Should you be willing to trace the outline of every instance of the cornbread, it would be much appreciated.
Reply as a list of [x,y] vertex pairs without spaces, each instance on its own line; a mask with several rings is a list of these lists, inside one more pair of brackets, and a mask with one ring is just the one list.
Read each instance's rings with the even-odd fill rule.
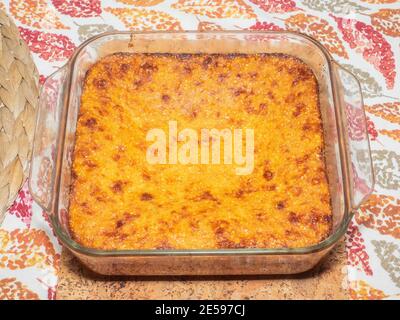
[[[92,66],[87,73],[83,89],[75,143],[69,216],[70,230],[75,240],[86,247],[101,249],[187,249],[304,247],[319,243],[330,234],[332,216],[323,155],[323,137],[318,97],[318,85],[312,70],[300,60],[291,56],[266,54],[121,54],[105,56]],[[205,128],[254,129],[254,169],[250,175],[237,175],[233,164],[150,164],[145,157],[150,144],[145,137],[150,129],[159,128],[168,133],[168,121],[175,120],[179,129],[190,128],[200,131]]]

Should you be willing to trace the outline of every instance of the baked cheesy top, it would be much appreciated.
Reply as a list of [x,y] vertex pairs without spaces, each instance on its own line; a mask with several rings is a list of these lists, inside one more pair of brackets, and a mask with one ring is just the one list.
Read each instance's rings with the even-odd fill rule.
[[[90,68],[85,79],[76,134],[69,218],[70,230],[75,240],[86,247],[102,249],[187,249],[304,247],[319,243],[330,234],[332,216],[323,155],[323,137],[319,107],[317,81],[311,69],[299,59],[284,55],[260,54],[237,55],[213,54],[121,54],[105,56]],[[189,128],[199,131],[205,128],[254,130],[254,168],[249,175],[236,175],[236,166],[228,163],[212,164],[151,164],[145,159],[150,143],[145,138],[150,129],[159,128],[168,133],[168,123],[174,120],[179,130]]]

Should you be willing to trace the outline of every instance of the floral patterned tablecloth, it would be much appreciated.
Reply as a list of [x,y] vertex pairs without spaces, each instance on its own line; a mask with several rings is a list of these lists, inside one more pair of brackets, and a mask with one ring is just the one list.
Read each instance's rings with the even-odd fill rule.
[[[0,2],[0,7],[13,17],[30,49],[41,75],[40,81],[64,64],[74,50],[81,42],[98,33],[114,29],[149,30],[221,30],[226,29],[279,30],[284,29],[300,31],[314,37],[327,47],[337,61],[355,73],[361,82],[366,107],[376,178],[375,190],[371,200],[358,211],[353,220],[346,236],[347,268],[344,272],[343,285],[348,287],[351,299],[400,299],[400,0],[306,0],[300,1],[280,0],[101,0],[11,0]],[[46,216],[38,205],[34,203],[25,184],[7,215],[0,229],[0,299],[55,299],[61,248],[50,227]]]

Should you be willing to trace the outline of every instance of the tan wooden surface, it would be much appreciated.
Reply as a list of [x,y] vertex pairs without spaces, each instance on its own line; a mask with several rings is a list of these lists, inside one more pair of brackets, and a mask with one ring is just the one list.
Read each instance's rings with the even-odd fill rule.
[[344,244],[340,243],[324,262],[314,270],[305,274],[290,276],[285,276],[215,277],[153,277],[149,278],[127,277],[107,277],[94,274],[85,268],[65,249],[62,254],[61,267],[57,292],[57,299],[348,299],[347,293],[343,285],[347,277],[345,273],[345,255]]

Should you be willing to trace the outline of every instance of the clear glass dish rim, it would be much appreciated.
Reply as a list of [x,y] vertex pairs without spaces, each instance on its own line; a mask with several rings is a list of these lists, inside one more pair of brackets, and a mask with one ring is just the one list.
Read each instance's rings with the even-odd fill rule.
[[[349,185],[347,163],[347,158],[343,153],[346,148],[343,144],[343,138],[338,125],[335,126],[339,139],[340,164],[342,172],[343,191],[346,201],[344,201],[344,213],[343,218],[336,230],[325,239],[317,244],[308,247],[292,248],[248,248],[226,249],[191,249],[169,250],[148,249],[144,250],[104,250],[86,247],[82,246],[65,233],[60,225],[58,215],[54,214],[49,214],[50,220],[56,235],[67,248],[79,254],[98,257],[118,257],[141,256],[185,256],[252,255],[304,255],[319,252],[329,248],[342,238],[345,233],[356,208],[351,208],[347,199],[349,196]],[[261,34],[293,35],[307,40],[313,43],[324,55],[328,63],[328,70],[331,88],[335,89],[335,84],[333,80],[332,63],[336,64],[342,68],[333,58],[327,50],[320,42],[309,36],[298,32],[290,31],[263,31],[233,30],[213,31],[201,32],[193,30],[187,30],[185,31],[112,31],[99,34],[88,39],[78,46],[67,63],[49,76],[50,77],[58,72],[62,69],[67,68],[68,72],[68,76],[66,84],[66,89],[68,93],[66,106],[67,105],[69,109],[69,95],[76,58],[83,48],[92,42],[103,37],[123,35],[168,34],[175,35],[194,34],[205,35],[248,34],[250,35]],[[59,187],[56,187],[55,204],[52,208],[58,208],[59,191]],[[57,149],[64,147],[64,141],[57,141],[62,143],[62,146],[57,145]],[[361,88],[359,81],[350,71],[346,70],[356,78],[359,87]],[[370,155],[370,144],[368,138],[368,151]],[[334,93],[334,104],[336,105],[336,98]],[[374,185],[374,176],[372,176],[372,185]],[[360,202],[363,203],[369,194]],[[338,124],[338,117],[336,116],[336,124]],[[30,183],[28,188],[31,189]]]

